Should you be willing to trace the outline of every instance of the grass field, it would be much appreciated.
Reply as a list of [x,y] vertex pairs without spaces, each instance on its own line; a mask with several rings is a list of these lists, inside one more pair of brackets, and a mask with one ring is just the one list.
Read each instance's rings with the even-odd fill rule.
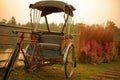
[[[64,72],[64,68],[63,65],[60,65],[56,64],[54,65],[41,67],[32,72],[26,72],[24,69],[24,67],[16,67],[16,69],[12,71],[11,76],[10,74],[10,79],[8,80],[65,80]],[[107,69],[113,68],[117,68],[120,67],[120,62],[113,62],[109,63],[103,63],[95,65],[87,64],[85,64],[77,63],[77,66],[71,80],[83,80],[88,77],[95,74],[99,73],[106,70]],[[4,73],[4,69],[0,69],[0,80],[2,80],[2,77]]]

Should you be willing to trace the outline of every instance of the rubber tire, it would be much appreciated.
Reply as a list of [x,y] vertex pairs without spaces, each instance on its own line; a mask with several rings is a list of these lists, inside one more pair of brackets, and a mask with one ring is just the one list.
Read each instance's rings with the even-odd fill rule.
[[[65,66],[65,73],[66,79],[69,79],[72,75],[74,71],[75,66],[76,68],[76,63],[75,52],[73,51],[75,51],[73,46],[70,46],[68,52],[66,59]],[[71,70],[69,71],[68,72],[68,68],[70,68],[69,64],[71,65]],[[69,58],[71,58],[72,62],[69,63],[69,62]]]

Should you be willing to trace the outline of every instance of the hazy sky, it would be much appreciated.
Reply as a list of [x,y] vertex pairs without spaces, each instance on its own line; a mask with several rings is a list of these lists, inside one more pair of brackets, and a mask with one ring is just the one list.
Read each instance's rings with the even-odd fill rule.
[[[89,24],[106,24],[104,23],[108,20],[110,20],[116,23],[117,26],[120,26],[120,0],[60,0],[71,4],[76,8],[76,11],[74,13],[74,21],[77,22],[81,22]],[[29,10],[29,5],[30,3],[34,3],[40,0],[0,0],[0,20],[3,19],[9,20],[13,15],[15,17],[17,22],[23,23],[27,23],[30,19],[29,14],[30,8]]]

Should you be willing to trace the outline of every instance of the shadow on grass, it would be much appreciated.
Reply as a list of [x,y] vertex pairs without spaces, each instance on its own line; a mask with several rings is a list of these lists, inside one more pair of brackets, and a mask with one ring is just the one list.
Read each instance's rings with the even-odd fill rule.
[[[31,72],[27,72],[24,68],[23,66],[19,67],[18,67],[14,70],[12,71],[10,76],[9,79],[10,80],[65,80],[64,69],[62,65],[51,65],[53,66],[49,66],[41,67]],[[2,77],[5,70],[1,69],[0,72],[0,77],[1,75],[0,80],[2,80]]]

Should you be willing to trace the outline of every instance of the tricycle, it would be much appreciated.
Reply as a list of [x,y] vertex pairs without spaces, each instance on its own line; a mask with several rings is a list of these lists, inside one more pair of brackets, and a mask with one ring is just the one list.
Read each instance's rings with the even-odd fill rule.
[[[73,36],[70,32],[70,23],[73,16],[73,12],[75,9],[73,6],[61,1],[51,0],[46,0],[44,1],[40,1],[33,4],[30,4],[29,8],[32,10],[30,10],[30,14],[31,28],[32,26],[31,32],[26,31],[14,30],[13,33],[16,34],[20,34],[18,41],[9,61],[4,75],[3,80],[8,80],[9,77],[12,70],[17,60],[20,53],[21,51],[24,57],[24,61],[26,69],[26,70],[31,71],[35,70],[37,68],[50,64],[57,64],[59,63],[64,65],[64,68],[66,79],[70,79],[76,66],[76,65],[75,46],[73,38]],[[58,30],[54,30],[53,27],[54,26],[49,25],[48,20],[48,16],[52,14],[58,14],[62,13],[63,15],[64,24],[61,26],[56,29]],[[26,33],[30,35],[30,41],[26,41],[24,38]],[[44,18],[46,25],[42,26],[41,25],[40,21],[42,21],[41,18]],[[58,16],[54,16],[51,18],[57,20],[56,17]],[[27,46],[23,48],[24,43],[25,44],[27,44]],[[59,19],[58,23],[60,21]]]

